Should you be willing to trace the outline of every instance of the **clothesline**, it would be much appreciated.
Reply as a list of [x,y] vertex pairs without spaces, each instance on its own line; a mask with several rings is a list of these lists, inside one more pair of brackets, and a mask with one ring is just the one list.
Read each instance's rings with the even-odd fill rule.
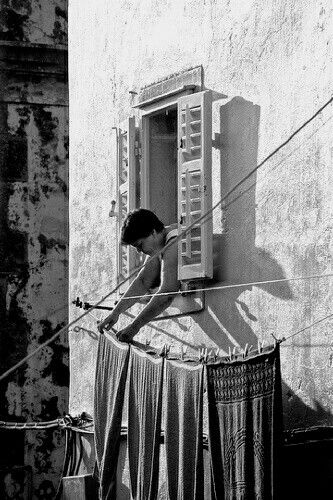
[[237,183],[217,202],[205,213],[168,242],[163,248],[152,255],[140,266],[127,276],[124,281],[115,286],[112,290],[100,299],[91,309],[86,311],[63,327],[46,341],[40,345],[16,364],[0,375],[0,382],[25,363],[39,352],[58,338],[63,333],[67,331],[72,326],[88,315],[90,311],[104,302],[108,298],[116,292],[150,262],[154,259],[159,257],[163,252],[181,239],[191,231],[195,225],[199,224],[202,225],[205,220],[214,212],[216,208],[224,203],[232,193],[236,191],[240,186],[258,170],[273,156],[288,143],[308,124],[317,116],[329,105],[333,102],[333,95],[324,105],[320,107],[314,115],[313,115],[305,122],[279,146],[274,150],[242,179]]
[[[197,288],[190,290],[181,290],[173,292],[166,292],[158,293],[159,296],[173,296],[189,294],[193,294],[197,292],[207,292],[221,290],[253,286],[258,286],[268,284],[272,284],[285,282],[307,280],[328,277],[332,277],[333,273],[328,273],[326,274],[305,276],[303,277],[297,277],[285,278],[269,280],[249,282],[235,284],[225,285],[220,285],[215,287]],[[122,297],[122,300],[126,300],[147,298],[147,294],[145,295],[137,295],[125,297]]]

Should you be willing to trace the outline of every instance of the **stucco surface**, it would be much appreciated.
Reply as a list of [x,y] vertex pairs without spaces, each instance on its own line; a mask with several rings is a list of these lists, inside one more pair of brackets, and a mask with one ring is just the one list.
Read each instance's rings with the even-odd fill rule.
[[[116,163],[115,128],[127,116],[137,113],[132,110],[133,94],[129,93],[198,64],[203,66],[205,88],[216,92],[213,104],[213,203],[217,201],[258,165],[262,165],[214,214],[214,284],[247,283],[329,273],[332,269],[332,146],[331,131],[332,105],[328,106],[272,156],[267,158],[330,99],[332,86],[332,7],[329,1],[262,1],[258,0],[213,2],[184,0],[162,1],[70,2],[70,116],[71,138],[70,191],[70,301],[77,297],[93,303],[113,288],[116,278],[115,220],[107,216],[116,193],[115,174]],[[149,338],[154,346],[167,342],[176,350],[182,342],[190,348],[200,345],[218,346],[226,352],[233,346],[257,345],[258,339],[271,343],[274,336],[287,336],[331,314],[332,277],[260,285],[251,285],[219,292],[207,292],[205,311],[196,315],[153,323],[142,330],[139,339]],[[290,428],[332,423],[332,319],[328,318],[281,345],[284,385],[285,426]],[[82,329],[70,334],[71,356],[71,384],[70,407],[72,412],[91,411],[96,349],[96,318],[104,315],[94,311],[95,318],[87,316],[78,324]],[[71,306],[71,319],[83,312]]]

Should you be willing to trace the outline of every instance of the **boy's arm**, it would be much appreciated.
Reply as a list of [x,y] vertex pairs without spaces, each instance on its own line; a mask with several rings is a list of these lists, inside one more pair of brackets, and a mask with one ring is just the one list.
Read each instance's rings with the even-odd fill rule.
[[156,317],[168,307],[172,301],[174,297],[173,295],[161,295],[162,293],[175,292],[179,290],[179,284],[177,276],[178,256],[178,252],[177,245],[172,245],[164,251],[164,253],[161,268],[161,283],[159,288],[150,301],[129,326],[117,333],[119,340],[127,342],[132,340],[133,338],[143,326]]
[[139,273],[117,304],[113,310],[98,326],[98,330],[102,333],[103,329],[109,330],[118,320],[119,316],[134,304],[140,300],[136,298],[126,298],[131,297],[146,295],[150,289],[159,277],[160,273],[160,261],[157,256],[149,261],[143,269]]

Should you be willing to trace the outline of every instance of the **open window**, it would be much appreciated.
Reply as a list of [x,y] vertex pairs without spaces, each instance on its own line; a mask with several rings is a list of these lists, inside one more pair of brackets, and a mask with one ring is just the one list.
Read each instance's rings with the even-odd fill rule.
[[[183,282],[212,277],[212,220],[211,216],[201,221],[202,216],[210,210],[212,202],[211,173],[211,95],[208,90],[181,97],[173,104],[144,115],[142,119],[142,128],[141,197],[141,205],[155,212],[166,225],[178,222],[178,234],[185,233],[179,242],[178,278]],[[190,231],[186,231],[191,226]]]
[[[201,218],[212,207],[211,150],[211,91],[200,91],[202,82],[200,72],[200,84],[184,84],[179,87],[179,78],[168,80],[167,84],[160,85],[160,92],[145,92],[146,99],[141,98],[134,107],[138,110],[136,117],[129,120],[126,135],[121,128],[119,135],[119,209],[120,215],[118,219],[119,231],[127,212],[141,206],[155,212],[165,225],[178,223],[178,235],[183,234],[178,243],[178,277],[183,283],[212,277],[212,217]],[[120,280],[126,277],[136,262],[132,249],[119,245],[118,269]],[[141,150],[140,162],[135,154]],[[135,180],[135,172],[140,179],[138,194],[138,178]],[[123,172],[127,172],[127,177],[123,177]],[[135,119],[138,129],[135,128]],[[192,70],[190,77],[194,75]]]

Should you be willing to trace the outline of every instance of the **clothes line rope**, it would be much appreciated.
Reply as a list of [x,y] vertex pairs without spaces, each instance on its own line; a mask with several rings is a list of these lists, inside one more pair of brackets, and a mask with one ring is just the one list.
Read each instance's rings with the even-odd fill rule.
[[292,338],[299,334],[304,332],[304,331],[309,329],[318,324],[332,317],[333,317],[333,313],[332,313],[328,315],[318,320],[317,320],[310,325],[303,328],[293,333],[286,337],[283,337],[279,340],[282,342],[287,341]]
[[333,95],[325,104],[318,109],[316,113],[305,122],[287,139],[277,148],[272,152],[232,188],[216,203],[205,213],[201,217],[197,219],[178,235],[170,240],[161,250],[150,256],[145,262],[126,277],[124,281],[115,286],[112,290],[103,297],[89,310],[86,311],[63,327],[46,341],[40,345],[16,364],[0,375],[0,381],[4,380],[8,376],[15,371],[44,348],[56,340],[59,336],[86,316],[96,307],[103,303],[108,298],[116,292],[150,262],[155,258],[158,258],[163,252],[181,239],[191,231],[194,226],[198,224],[202,225],[212,214],[216,208],[224,203],[230,195],[234,192],[249,178],[258,170],[273,156],[282,148],[329,105],[333,102]]
[[[251,286],[256,286],[268,284],[273,284],[294,281],[308,280],[329,277],[333,277],[333,273],[327,273],[329,274],[314,275],[299,277],[284,278],[271,280],[257,281],[226,285],[220,285],[215,287],[197,288],[190,290],[183,290],[172,292],[164,292],[157,294],[160,296],[173,296],[189,294],[193,294],[197,292],[207,292],[221,290],[225,290],[229,289],[246,287]],[[133,296],[123,297],[122,300],[126,300],[146,298],[148,295],[137,295]]]
[[22,422],[4,421],[0,421],[0,429],[9,430],[45,430],[59,427],[74,430],[81,429],[83,430],[94,425],[92,424],[93,420],[92,417],[85,412],[84,411],[81,415],[74,417],[70,415],[66,415],[50,421],[34,421]]

